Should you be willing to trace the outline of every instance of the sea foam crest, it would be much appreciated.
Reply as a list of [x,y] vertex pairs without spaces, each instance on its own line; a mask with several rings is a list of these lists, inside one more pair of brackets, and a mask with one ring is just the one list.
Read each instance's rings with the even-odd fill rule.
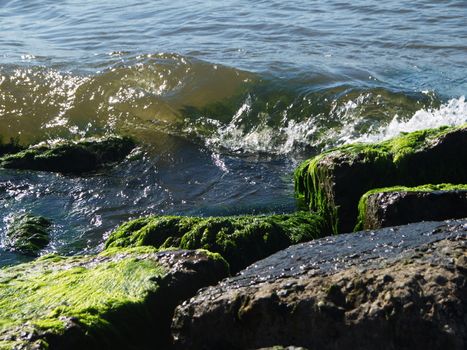
[[315,120],[312,116],[301,121],[289,119],[285,115],[278,125],[272,126],[268,124],[269,118],[268,113],[259,113],[257,123],[252,127],[245,127],[245,121],[246,117],[251,108],[251,100],[247,99],[245,103],[239,108],[237,112],[229,123],[223,125],[217,121],[210,120],[209,124],[218,126],[215,132],[205,139],[205,144],[209,147],[220,148],[235,152],[281,154],[286,154],[291,153],[296,150],[298,145],[303,145],[304,141],[309,140],[310,136],[314,134],[316,130]]
[[406,120],[401,120],[397,114],[387,125],[383,126],[372,132],[355,137],[349,137],[352,133],[352,125],[348,128],[343,129],[339,139],[345,143],[356,142],[376,142],[392,138],[399,135],[402,132],[411,132],[424,129],[435,128],[442,126],[452,126],[461,125],[467,123],[467,103],[464,95],[458,98],[450,100],[446,103],[435,109],[421,109],[414,113],[413,116]]
[[[271,128],[265,121],[261,121],[251,129],[246,129],[242,122],[243,112],[249,108],[248,104],[242,106],[231,122],[225,125],[218,125],[217,131],[205,140],[207,145],[227,149],[231,151],[239,151],[251,153],[262,152],[273,154],[289,154],[306,144],[316,149],[327,148],[342,144],[357,142],[375,142],[388,139],[396,136],[403,132],[411,132],[423,129],[440,127],[446,125],[450,126],[461,125],[467,123],[467,103],[464,95],[456,99],[452,99],[438,108],[417,110],[410,118],[401,119],[397,114],[387,123],[366,133],[359,131],[360,118],[350,117],[344,118],[351,122],[347,125],[328,130],[328,132],[320,132],[320,128],[314,116],[298,121],[286,118],[277,126]],[[347,114],[352,112],[347,110]]]

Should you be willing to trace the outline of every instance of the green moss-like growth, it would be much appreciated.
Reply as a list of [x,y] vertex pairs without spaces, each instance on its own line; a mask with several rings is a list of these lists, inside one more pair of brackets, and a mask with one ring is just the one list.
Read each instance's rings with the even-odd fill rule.
[[69,336],[74,337],[70,330],[74,324],[79,327],[81,335],[87,333],[91,342],[96,339],[104,344],[113,336],[121,337],[117,331],[125,323],[118,324],[114,320],[118,311],[125,313],[125,309],[136,313],[127,320],[134,321],[136,314],[148,320],[147,310],[144,309],[144,301],[158,287],[153,281],[163,277],[164,271],[153,259],[143,260],[144,256],[155,251],[140,251],[134,250],[107,253],[96,257],[76,257],[64,258],[53,255],[43,257],[33,262],[0,270],[0,348],[15,348],[36,338],[44,346],[66,332],[70,332]]
[[373,189],[365,193],[360,199],[358,205],[358,220],[356,225],[353,231],[358,231],[364,229],[364,225],[367,212],[367,202],[369,197],[375,194],[381,193],[398,192],[436,192],[443,191],[441,192],[456,191],[467,191],[467,184],[455,184],[443,183],[441,184],[429,184],[418,186],[413,187],[399,186],[394,186],[390,187],[380,188]]
[[125,137],[112,136],[98,139],[96,138],[85,139],[75,142],[67,141],[59,142],[53,145],[41,144],[29,148],[20,152],[0,158],[0,166],[5,168],[18,169],[40,170],[67,173],[79,173],[92,171],[106,164],[123,160],[135,146],[135,142],[131,138]]
[[16,251],[28,255],[35,255],[49,243],[49,227],[51,226],[51,222],[46,218],[39,216],[34,216],[30,214],[22,214],[15,217],[10,225],[6,235],[5,246],[8,249]]
[[236,272],[250,264],[290,245],[324,236],[329,233],[325,230],[323,218],[318,215],[304,212],[299,212],[292,214],[288,214],[264,216],[242,216],[202,218],[198,217],[164,216],[154,216],[142,218],[125,223],[112,233],[106,242],[106,248],[115,247],[126,247],[150,245],[159,248],[172,246],[187,249],[204,249],[221,254],[228,262],[232,272]]
[[0,349],[65,349],[69,350],[88,349],[92,350],[107,349],[140,349],[167,348],[170,342],[170,324],[174,309],[180,302],[192,296],[199,288],[213,284],[227,275],[227,268],[224,261],[218,255],[201,251],[159,251],[151,246],[130,248],[113,248],[95,256],[62,257],[55,255],[44,256],[32,262],[0,269]]
[[295,172],[295,190],[298,198],[308,206],[310,210],[319,212],[327,218],[335,233],[352,230],[356,223],[358,201],[365,192],[374,188],[398,185],[412,186],[424,183],[441,183],[445,182],[460,183],[467,183],[467,163],[463,160],[467,159],[467,124],[459,127],[446,127],[425,130],[404,134],[394,139],[372,144],[365,144],[361,143],[348,145],[327,151],[302,163]]

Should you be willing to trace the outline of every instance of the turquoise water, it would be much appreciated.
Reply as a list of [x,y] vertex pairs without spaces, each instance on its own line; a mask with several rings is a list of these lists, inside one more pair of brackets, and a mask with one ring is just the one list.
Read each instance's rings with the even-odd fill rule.
[[[347,142],[385,139],[401,132],[447,124],[467,123],[467,106],[464,98],[467,88],[467,5],[466,1],[295,1],[291,4],[277,1],[231,1],[227,4],[211,1],[96,1],[0,0],[0,135],[4,141],[15,136],[25,145],[60,138],[74,138],[111,133],[134,135],[141,143],[139,161],[128,160],[111,170],[79,177],[33,172],[0,170],[0,238],[4,236],[13,213],[28,211],[50,217],[54,222],[52,244],[45,250],[69,254],[96,251],[107,233],[126,219],[152,213],[199,215],[217,215],[260,212],[283,212],[295,210],[291,172],[298,162],[326,148]],[[0,248],[0,264],[14,263],[25,258]]]

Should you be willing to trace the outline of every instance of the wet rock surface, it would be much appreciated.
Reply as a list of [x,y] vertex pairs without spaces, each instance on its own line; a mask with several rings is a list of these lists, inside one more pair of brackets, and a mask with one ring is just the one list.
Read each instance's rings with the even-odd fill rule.
[[26,255],[30,255],[33,256],[38,254],[50,241],[49,233],[49,229],[52,224],[52,222],[46,218],[26,213],[14,217],[6,234],[5,241],[3,245],[6,249],[16,251]]
[[429,129],[401,135],[393,139],[373,144],[353,144],[340,147],[321,154],[302,163],[295,173],[295,188],[297,194],[312,211],[324,212],[333,226],[336,233],[349,232],[353,230],[356,224],[358,213],[358,203],[361,196],[371,189],[397,185],[414,186],[425,184],[455,183],[460,184],[467,183],[467,163],[463,160],[467,159],[467,125],[459,127],[449,128]]
[[28,149],[12,154],[0,158],[0,167],[11,169],[19,169],[36,170],[66,173],[81,173],[95,170],[106,164],[123,160],[131,151],[135,147],[135,143],[132,139],[127,137],[109,136],[110,137],[84,139],[76,142],[66,141],[56,143],[51,145],[47,144],[42,144],[30,147]]
[[177,308],[172,327],[177,349],[241,349],[271,347],[280,344],[317,349],[465,349],[467,342],[467,223],[467,219],[442,222],[426,222],[391,228],[329,237],[290,247],[252,265],[234,277],[224,280],[216,286],[199,291],[197,295]]
[[203,251],[172,251],[158,252],[153,248],[140,248],[115,250],[94,256],[61,257],[54,255],[44,256],[33,262],[0,269],[0,349],[142,349],[165,348],[170,344],[170,322],[175,306],[195,293],[201,287],[213,284],[227,275],[227,265],[219,256]]
[[467,190],[455,190],[453,191],[419,191],[413,192],[397,191],[374,193],[368,196],[366,200],[365,210],[362,222],[364,229],[375,229],[423,221],[439,221],[448,219],[467,218]]

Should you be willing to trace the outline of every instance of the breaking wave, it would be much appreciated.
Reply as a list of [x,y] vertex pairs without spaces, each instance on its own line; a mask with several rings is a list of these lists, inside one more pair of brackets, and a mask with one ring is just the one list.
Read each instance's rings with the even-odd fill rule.
[[133,135],[146,143],[161,146],[164,142],[162,135],[177,136],[211,148],[217,152],[283,154],[315,151],[352,141],[372,141],[392,137],[400,132],[444,125],[454,125],[467,122],[466,104],[464,96],[445,102],[434,93],[399,91],[383,86],[370,85],[350,86],[346,78],[331,74],[317,73],[301,79],[278,79],[173,54],[154,54],[130,56],[120,52],[110,53],[113,63],[93,74],[82,74],[39,66],[0,66],[0,136],[4,141],[13,138],[24,144],[34,143],[48,139],[81,137],[110,133],[123,133]]

